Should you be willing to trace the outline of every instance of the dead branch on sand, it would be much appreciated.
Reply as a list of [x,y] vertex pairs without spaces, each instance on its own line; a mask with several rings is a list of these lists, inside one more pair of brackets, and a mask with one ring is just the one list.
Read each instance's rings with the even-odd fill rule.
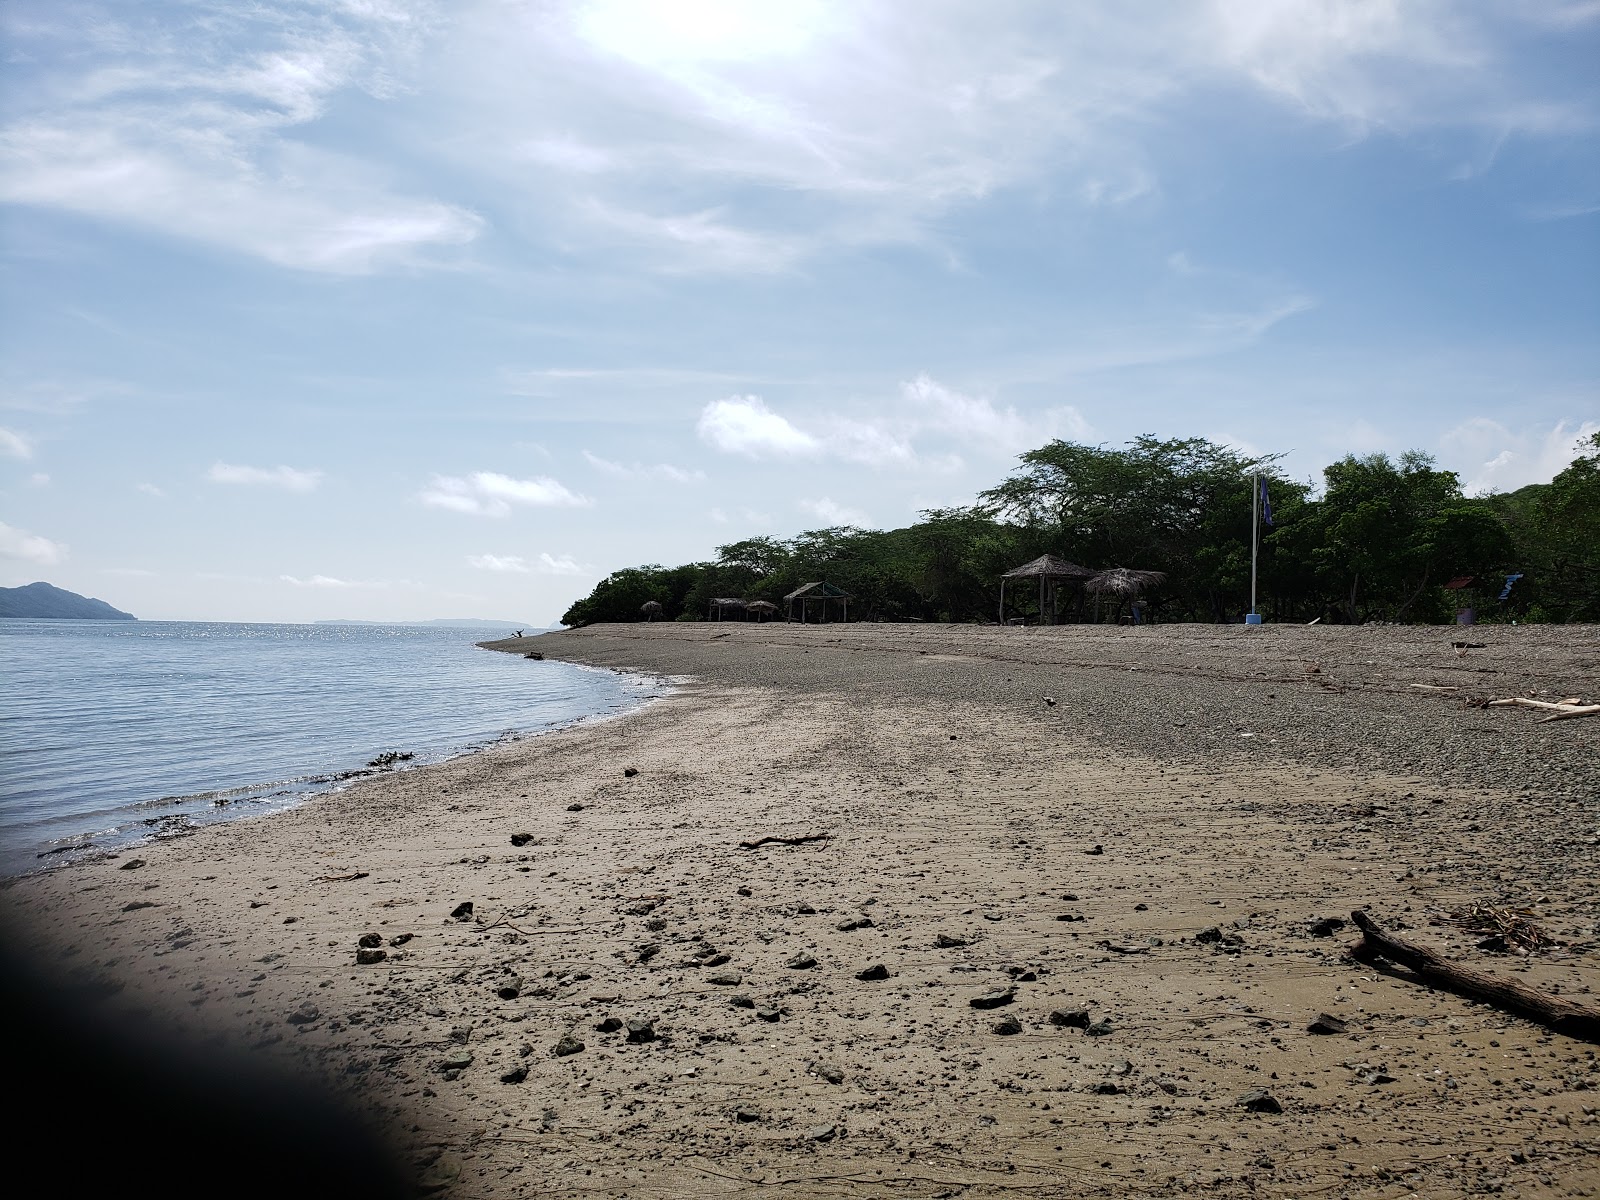
[[754,841],[744,841],[739,843],[739,849],[753,850],[767,844],[796,845],[811,842],[826,840],[832,835],[826,833],[807,835],[790,838],[774,836],[766,836]]
[[1553,1030],[1578,1039],[1600,1042],[1600,1010],[1454,963],[1438,953],[1386,932],[1363,910],[1353,911],[1352,920],[1365,936],[1350,952],[1351,956],[1367,964],[1380,957],[1412,970],[1422,981],[1533,1020]]

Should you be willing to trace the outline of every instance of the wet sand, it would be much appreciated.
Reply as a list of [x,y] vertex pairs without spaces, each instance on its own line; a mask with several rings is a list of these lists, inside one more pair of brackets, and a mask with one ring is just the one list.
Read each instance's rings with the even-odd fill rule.
[[[1588,1194],[1600,1187],[1600,1071],[1591,1046],[1344,958],[1351,930],[1315,937],[1314,922],[1358,908],[1474,966],[1591,1002],[1600,979],[1600,718],[1541,725],[1530,711],[1466,706],[1489,693],[1597,694],[1600,630],[986,629],[703,625],[605,626],[497,645],[506,650],[694,678],[636,714],[373,780],[295,810],[16,882],[1,895],[9,944],[97,995],[97,1012],[306,1071],[394,1130],[409,1168],[437,1193],[464,1196],[987,1196]],[[1448,915],[1474,903],[1517,904],[1564,946],[1526,957],[1486,950]],[[1253,1112],[1240,1099],[1265,1088],[1282,1112]],[[1342,1019],[1343,1034],[1309,1033],[1322,1013]]]

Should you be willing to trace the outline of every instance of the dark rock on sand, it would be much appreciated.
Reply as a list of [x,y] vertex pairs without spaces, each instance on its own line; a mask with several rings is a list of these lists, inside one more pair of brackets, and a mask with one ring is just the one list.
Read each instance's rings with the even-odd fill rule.
[[534,840],[534,834],[527,832],[519,832],[510,835],[510,843],[515,847],[525,846]]
[[761,1113],[758,1107],[751,1104],[740,1104],[733,1109],[733,1115],[736,1121],[743,1123],[757,1122],[761,1120]]
[[837,1132],[836,1126],[832,1124],[811,1126],[807,1132],[807,1138],[812,1141],[825,1142],[833,1140]]
[[779,1021],[781,1017],[781,1011],[771,1008],[761,1008],[756,1011],[756,1016],[761,1020],[770,1023],[775,1023]]
[[1200,944],[1220,943],[1223,939],[1222,931],[1216,926],[1211,926],[1203,929],[1195,934],[1194,941]]
[[1011,1003],[1014,999],[1016,994],[1014,989],[1008,988],[989,992],[979,996],[971,998],[969,1002],[971,1007],[982,1010],[994,1009]]
[[817,966],[817,959],[808,952],[801,952],[787,961],[786,966],[791,969],[798,970],[808,970]]
[[935,938],[935,947],[941,949],[968,947],[969,943],[966,939],[941,933]]
[[627,1020],[627,1042],[635,1044],[641,1044],[656,1041],[656,1032],[651,1021],[639,1018]]
[[474,911],[474,903],[471,901],[464,901],[457,905],[450,914],[451,917],[459,921],[465,921],[472,918]]
[[388,956],[386,951],[382,949],[364,949],[357,950],[356,960],[358,965],[372,965],[383,962]]
[[1051,1012],[1048,1019],[1052,1025],[1060,1027],[1088,1029],[1090,1023],[1090,1014],[1088,1010],[1082,1009],[1059,1009]]
[[358,940],[358,946],[365,948],[375,948],[381,945],[383,941],[382,936],[377,933],[368,933],[361,936]]
[[1308,1025],[1307,1029],[1310,1033],[1320,1035],[1330,1035],[1341,1034],[1347,1031],[1347,1023],[1343,1020],[1330,1014],[1322,1013]]
[[133,870],[141,868],[146,865],[146,860],[138,858],[134,858],[122,863],[119,867],[120,870]]
[[287,1022],[293,1025],[304,1025],[312,1023],[320,1019],[321,1015],[319,1008],[309,1001],[302,1004],[286,1017]]
[[1238,1104],[1251,1112],[1277,1114],[1283,1111],[1281,1103],[1264,1088],[1254,1088],[1239,1097]]
[[582,1052],[586,1049],[585,1043],[570,1034],[562,1037],[553,1047],[552,1054],[556,1057],[566,1057]]
[[735,971],[724,971],[714,973],[707,977],[707,983],[718,986],[739,986],[742,982],[742,975]]
[[745,994],[736,994],[729,998],[732,1007],[744,1009],[753,1009],[755,1005],[753,998]]
[[1345,920],[1335,917],[1328,917],[1312,923],[1308,931],[1311,937],[1317,938],[1330,937],[1344,928],[1346,924]]
[[1023,1028],[1019,1020],[1014,1016],[1007,1016],[993,1023],[991,1028],[994,1033],[1004,1036],[1008,1036],[1021,1033]]
[[501,982],[496,988],[496,993],[502,1000],[514,1000],[521,994],[523,982],[519,975],[512,975],[507,979]]
[[1096,1037],[1109,1035],[1115,1030],[1109,1019],[1102,1019],[1088,1025],[1086,1029],[1086,1035]]
[[874,963],[856,974],[856,979],[863,981],[877,981],[889,979],[889,971],[884,963]]
[[524,1064],[519,1064],[500,1076],[500,1081],[505,1084],[518,1084],[523,1082],[529,1074],[529,1068]]
[[623,1020],[614,1016],[609,1016],[597,1023],[595,1027],[598,1032],[607,1033],[615,1032],[623,1028]]
[[637,768],[631,767],[626,767],[623,772],[625,777],[630,778],[634,777],[639,773]]

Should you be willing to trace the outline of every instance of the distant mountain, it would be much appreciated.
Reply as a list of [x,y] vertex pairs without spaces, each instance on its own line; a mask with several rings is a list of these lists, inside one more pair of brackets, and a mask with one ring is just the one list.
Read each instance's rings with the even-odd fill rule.
[[319,624],[350,625],[400,625],[416,627],[455,628],[472,629],[505,627],[512,629],[533,629],[542,633],[544,629],[524,621],[501,621],[477,619],[436,619],[416,621],[382,621],[359,619],[331,619],[315,622]]
[[115,620],[130,621],[138,619],[98,599],[89,598],[42,582],[36,582],[25,586],[13,588],[0,588],[0,618]]

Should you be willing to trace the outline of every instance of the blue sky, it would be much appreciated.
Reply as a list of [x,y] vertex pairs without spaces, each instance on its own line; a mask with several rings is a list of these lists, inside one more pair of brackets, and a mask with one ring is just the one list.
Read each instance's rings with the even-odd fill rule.
[[613,568],[707,558],[721,542],[843,523],[898,527],[925,508],[966,502],[1050,436],[1117,444],[1137,435],[1202,436],[1275,453],[1301,478],[1344,454],[1423,448],[1477,492],[1547,480],[1600,423],[1600,4],[1592,0],[1228,0],[1160,5],[942,0],[540,0],[294,0],[88,3],[12,0],[3,8],[7,84],[0,102],[4,315],[0,336],[0,585],[45,579],[152,618],[259,620],[481,616],[548,623]]

